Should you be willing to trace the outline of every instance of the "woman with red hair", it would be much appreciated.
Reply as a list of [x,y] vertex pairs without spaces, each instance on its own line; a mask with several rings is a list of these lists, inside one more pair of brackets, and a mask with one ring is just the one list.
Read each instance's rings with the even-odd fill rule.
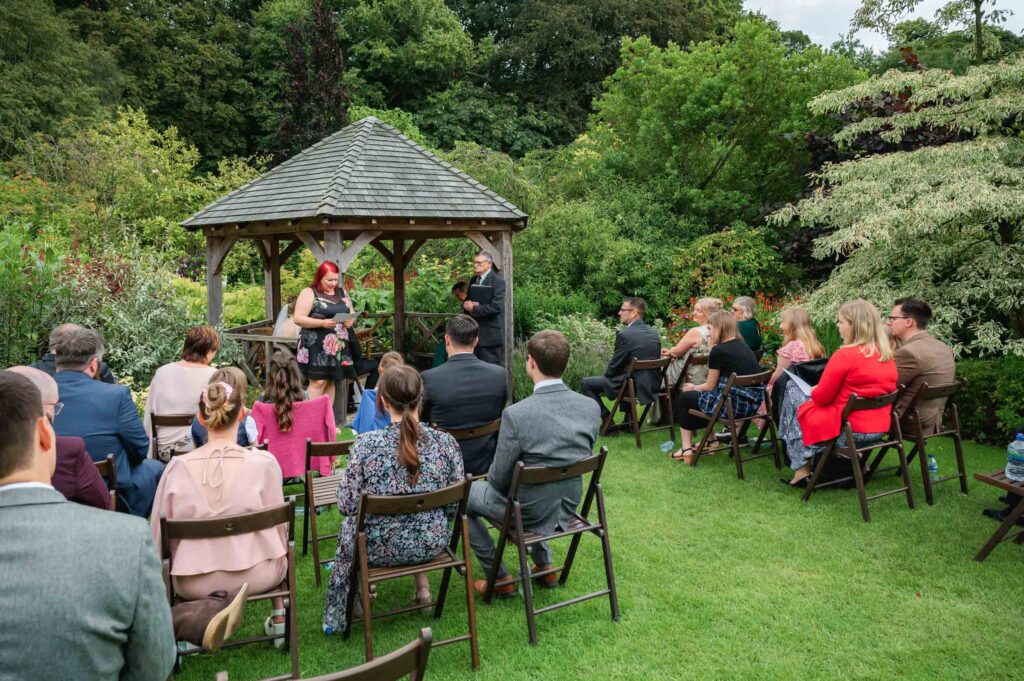
[[333,402],[335,381],[343,379],[346,369],[352,374],[352,361],[349,338],[350,331],[346,323],[333,320],[336,315],[352,312],[352,302],[339,284],[340,274],[338,266],[331,262],[324,262],[318,267],[310,287],[303,290],[296,301],[293,322],[301,328],[297,345],[296,360],[303,374],[309,380],[307,396],[311,399],[327,394]]

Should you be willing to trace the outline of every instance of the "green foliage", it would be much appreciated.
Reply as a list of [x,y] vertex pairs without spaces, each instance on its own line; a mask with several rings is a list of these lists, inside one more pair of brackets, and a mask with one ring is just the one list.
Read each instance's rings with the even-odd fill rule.
[[741,223],[734,223],[729,229],[700,237],[679,252],[675,259],[676,291],[681,298],[707,296],[724,298],[730,295],[753,295],[757,292],[777,290],[785,281],[793,276],[782,263],[778,253],[768,244],[764,229],[751,228]]
[[1012,439],[1014,432],[1024,429],[1024,359],[1015,355],[997,359],[962,360],[957,363],[956,374],[966,384],[957,401],[963,438],[1002,446]]
[[819,258],[849,257],[809,299],[809,305],[819,319],[831,317],[843,300],[864,296],[886,309],[894,298],[910,295],[928,299],[936,312],[938,334],[963,349],[978,353],[1024,353],[1024,231],[1024,142],[1019,129],[1005,123],[1024,107],[1024,55],[998,64],[972,67],[964,76],[934,69],[918,73],[889,72],[857,86],[820,96],[811,105],[820,113],[836,112],[877,92],[904,93],[907,107],[888,117],[869,117],[846,127],[835,138],[848,145],[865,134],[878,132],[885,141],[896,143],[920,129],[947,129],[965,133],[965,140],[903,152],[875,154],[825,168],[818,180],[828,188],[773,216],[780,225],[798,214],[805,224],[826,224],[835,230],[815,243]]
[[56,285],[56,275],[60,268],[60,256],[47,241],[33,239],[28,227],[23,223],[0,221],[0,366],[6,367],[34,362],[45,348],[54,303],[59,294]]
[[[613,347],[615,332],[608,326],[586,315],[570,314],[558,316],[544,323],[543,328],[560,331],[566,336],[570,347],[570,358],[563,379],[567,386],[579,392],[581,379],[586,376],[603,375]],[[513,354],[513,390],[517,400],[523,399],[532,393],[533,385],[526,373],[525,367],[526,357],[526,342],[529,338],[524,338],[515,348]]]
[[414,115],[400,109],[377,109],[363,105],[355,105],[349,110],[350,120],[357,121],[369,116],[373,116],[394,128],[418,144],[428,149],[432,148],[432,143],[417,126],[416,119]]
[[100,120],[112,110],[118,99],[119,75],[117,66],[109,53],[99,46],[76,39],[73,29],[66,20],[56,14],[51,0],[5,0],[0,6],[0,138],[0,158],[6,158],[15,152],[17,144],[35,134],[60,135],[81,125]]
[[596,305],[584,295],[577,292],[562,294],[543,286],[532,284],[521,284],[517,282],[514,291],[513,322],[515,339],[526,340],[538,331],[549,327],[550,320],[573,315],[581,318],[586,317],[593,318],[597,312]]

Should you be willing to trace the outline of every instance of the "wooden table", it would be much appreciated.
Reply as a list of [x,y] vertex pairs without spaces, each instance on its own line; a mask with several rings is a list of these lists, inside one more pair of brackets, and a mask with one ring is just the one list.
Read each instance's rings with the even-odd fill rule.
[[1007,534],[1015,525],[1017,521],[1024,513],[1024,482],[1015,482],[1006,478],[1003,470],[988,474],[975,473],[974,478],[979,481],[1019,496],[1019,500],[996,531],[975,557],[976,561],[982,562],[995,547],[1003,541],[1013,538],[1016,544],[1024,544],[1024,528],[1018,530],[1012,534]]

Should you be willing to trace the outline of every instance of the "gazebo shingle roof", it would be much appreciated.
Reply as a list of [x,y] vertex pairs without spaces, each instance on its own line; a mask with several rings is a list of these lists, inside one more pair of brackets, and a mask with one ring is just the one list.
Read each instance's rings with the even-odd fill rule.
[[342,129],[198,212],[180,224],[188,228],[259,221],[294,220],[311,217],[367,218],[416,218],[522,220],[527,216],[513,204],[374,117],[367,117]]

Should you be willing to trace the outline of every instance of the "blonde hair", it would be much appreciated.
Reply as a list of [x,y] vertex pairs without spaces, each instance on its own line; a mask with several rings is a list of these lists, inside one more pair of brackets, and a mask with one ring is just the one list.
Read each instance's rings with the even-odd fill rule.
[[845,302],[839,309],[839,316],[846,320],[851,326],[851,337],[846,346],[862,346],[861,353],[870,358],[877,352],[879,356],[879,362],[884,362],[892,360],[893,352],[877,309],[868,301],[861,299]]
[[705,297],[697,300],[696,303],[700,305],[705,315],[709,318],[715,313],[723,309],[723,303],[720,299],[711,297]]
[[202,393],[199,405],[199,411],[208,430],[213,431],[221,431],[234,425],[237,421],[244,402],[244,392],[237,390],[230,382],[219,380],[211,380]]
[[386,370],[396,366],[404,365],[405,363],[401,353],[394,351],[388,351],[382,355],[378,367],[378,375],[382,375]]
[[740,296],[733,301],[733,305],[739,307],[742,312],[742,320],[748,320],[754,317],[756,309],[756,302],[753,297],[745,296]]
[[812,360],[824,357],[826,353],[815,332],[808,313],[802,307],[787,307],[780,313],[780,320],[784,335],[783,344],[796,340],[802,344],[805,351]]
[[248,381],[243,371],[236,367],[230,366],[217,369],[211,376],[209,383],[220,382],[225,382],[232,386],[233,389],[239,392],[244,400],[246,394],[248,389]]
[[738,327],[735,319],[730,313],[723,310],[719,310],[709,317],[708,323],[713,329],[716,328],[719,330],[717,343],[721,343],[738,337]]

